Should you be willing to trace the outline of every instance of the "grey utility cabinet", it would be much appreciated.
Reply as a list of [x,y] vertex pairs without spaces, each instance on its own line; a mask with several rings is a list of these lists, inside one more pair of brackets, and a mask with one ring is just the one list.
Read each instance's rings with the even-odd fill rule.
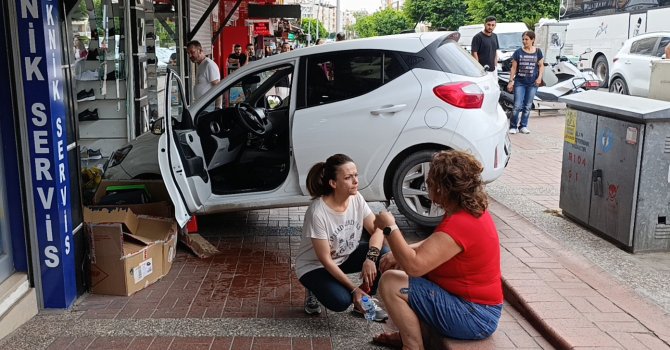
[[625,249],[633,252],[670,250],[670,102],[597,91],[587,91],[560,99],[567,104],[559,206],[565,215],[593,229]]

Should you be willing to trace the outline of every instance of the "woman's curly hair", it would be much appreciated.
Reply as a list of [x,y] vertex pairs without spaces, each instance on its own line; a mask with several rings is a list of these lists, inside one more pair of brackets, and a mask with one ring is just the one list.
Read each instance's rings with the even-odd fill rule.
[[[463,209],[476,217],[480,217],[484,212],[488,205],[488,201],[481,178],[483,167],[479,161],[472,155],[465,152],[450,150],[436,153],[433,157],[428,175],[427,184],[431,194],[432,201],[448,211],[452,206],[457,205],[459,209]],[[453,213],[446,212],[448,216]]]

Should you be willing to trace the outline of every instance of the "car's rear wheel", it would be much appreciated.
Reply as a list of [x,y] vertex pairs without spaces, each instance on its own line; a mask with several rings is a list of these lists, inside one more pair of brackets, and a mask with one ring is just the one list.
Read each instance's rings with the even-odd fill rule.
[[615,93],[627,95],[629,94],[628,88],[626,82],[621,78],[616,77],[611,83],[610,88],[609,86],[609,91]]
[[609,79],[609,69],[607,59],[601,55],[594,61],[593,67],[595,74],[600,78],[602,82],[601,87],[607,87]]
[[430,162],[436,150],[427,150],[414,153],[402,161],[397,167],[393,176],[392,191],[393,197],[400,213],[404,215],[407,219],[422,226],[435,227],[441,221],[445,211],[430,200],[427,188],[426,181],[430,167]]

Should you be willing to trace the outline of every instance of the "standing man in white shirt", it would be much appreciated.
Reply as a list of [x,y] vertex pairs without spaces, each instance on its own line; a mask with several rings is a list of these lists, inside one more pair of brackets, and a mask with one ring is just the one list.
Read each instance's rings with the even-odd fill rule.
[[[190,60],[197,65],[196,70],[196,79],[193,93],[195,102],[199,99],[209,90],[219,84],[221,78],[218,66],[215,62],[206,56],[199,41],[194,40],[187,43],[187,52]],[[215,106],[217,108],[221,108],[222,104],[222,100],[220,96],[216,101]]]

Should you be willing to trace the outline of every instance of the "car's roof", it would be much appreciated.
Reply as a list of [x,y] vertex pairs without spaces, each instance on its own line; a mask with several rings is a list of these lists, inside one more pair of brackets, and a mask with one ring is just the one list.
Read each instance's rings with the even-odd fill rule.
[[[454,32],[438,31],[440,32],[434,32],[412,33],[347,40],[312,46],[304,48],[295,49],[289,52],[277,54],[263,59],[263,63],[270,63],[275,60],[283,60],[308,55],[338,51],[361,49],[370,49],[391,50],[409,52],[417,52],[426,46],[423,45]],[[255,61],[250,64],[258,63],[260,61]]]
[[666,36],[670,36],[670,31],[659,31],[657,32],[649,32],[632,37],[627,40],[629,41],[633,41],[639,39],[651,37]]
[[[425,48],[425,46],[441,38],[444,38],[455,31],[437,31],[435,32],[429,32],[411,33],[347,40],[325,44],[296,49],[289,52],[276,54],[272,56],[251,62],[238,69],[224,78],[222,83],[235,79],[250,70],[253,70],[262,65],[271,65],[277,62],[283,62],[309,55],[350,50],[364,49],[381,50],[389,50],[416,53]],[[218,89],[214,88],[202,97],[202,101],[197,101],[188,107],[199,109]]]

